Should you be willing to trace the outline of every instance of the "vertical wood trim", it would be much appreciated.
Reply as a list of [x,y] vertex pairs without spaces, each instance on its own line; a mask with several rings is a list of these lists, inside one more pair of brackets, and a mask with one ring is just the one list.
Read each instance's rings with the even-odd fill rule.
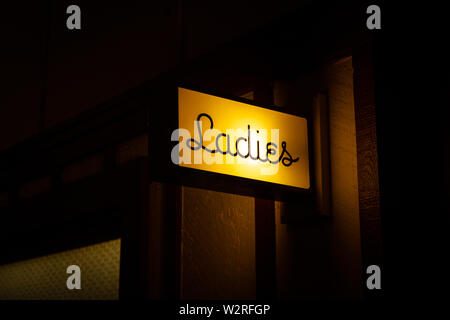
[[[276,296],[276,229],[275,221],[276,217],[275,212],[275,201],[266,199],[255,198],[255,257],[256,279],[256,299],[274,299]],[[254,92],[254,102],[269,105],[273,104],[273,88],[269,83],[265,82],[257,85]]]
[[330,172],[330,161],[329,140],[328,97],[323,93],[319,93],[314,97],[312,123],[313,141],[313,146],[314,172],[314,187],[316,194],[316,211],[322,215],[330,216],[331,208],[331,195]]
[[[150,227],[155,234],[148,239],[151,241],[156,241],[160,242],[158,252],[155,252],[155,256],[149,257],[149,259],[156,259],[152,264],[157,265],[155,277],[159,277],[158,283],[150,284],[153,288],[153,296],[160,299],[180,300],[181,256],[181,186],[167,183],[155,182],[159,187],[157,193],[155,184],[151,190],[156,193],[152,198],[155,202],[151,204],[150,213],[159,216],[155,219],[153,216],[152,223],[159,223]],[[153,247],[156,244],[152,243]]]
[[181,255],[181,186],[159,182],[150,182],[149,194],[150,194],[149,210],[150,214],[149,221],[147,226],[150,230],[147,235],[149,267],[147,273],[151,273],[149,280],[149,299],[165,299],[176,300],[180,299]]
[[168,244],[167,251],[168,249],[169,254],[166,266],[169,272],[166,275],[166,279],[169,286],[169,292],[167,293],[167,297],[172,300],[179,300],[182,296],[182,285],[181,280],[182,272],[182,238],[181,234],[182,230],[181,226],[182,218],[182,186],[178,185],[168,185],[167,204],[168,209],[167,212],[167,220],[168,226],[164,229],[168,231],[166,240]]
[[268,200],[259,198],[255,198],[255,246],[256,284],[256,299],[272,299],[276,297],[276,246],[275,213],[275,204],[273,200]]
[[[382,238],[380,205],[378,162],[377,141],[373,62],[372,57],[371,43],[367,42],[358,46],[353,52],[354,86],[355,119],[356,133],[357,163],[360,225],[363,279],[367,279],[366,269],[370,265],[374,264],[380,266],[382,271]],[[372,296],[376,295],[378,290],[368,290],[364,280],[365,296]]]

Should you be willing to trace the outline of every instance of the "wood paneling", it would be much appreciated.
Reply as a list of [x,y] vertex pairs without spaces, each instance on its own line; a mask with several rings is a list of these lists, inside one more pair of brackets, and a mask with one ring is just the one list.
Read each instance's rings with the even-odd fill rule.
[[[356,136],[357,152],[359,205],[363,274],[364,279],[367,279],[366,270],[369,265],[376,264],[382,268],[382,242],[378,165],[377,141],[373,67],[371,47],[370,42],[366,42],[355,48],[353,56],[354,83]],[[376,290],[370,291],[366,289],[366,295],[376,295]]]

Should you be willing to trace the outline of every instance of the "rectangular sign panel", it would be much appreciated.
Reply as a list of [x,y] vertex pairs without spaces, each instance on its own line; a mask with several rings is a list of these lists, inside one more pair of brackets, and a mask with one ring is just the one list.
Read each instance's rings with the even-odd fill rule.
[[172,162],[184,167],[273,183],[304,189],[309,189],[310,185],[307,119],[276,111],[183,88],[178,88],[178,106],[179,128],[172,135],[172,140],[179,142],[172,150]]

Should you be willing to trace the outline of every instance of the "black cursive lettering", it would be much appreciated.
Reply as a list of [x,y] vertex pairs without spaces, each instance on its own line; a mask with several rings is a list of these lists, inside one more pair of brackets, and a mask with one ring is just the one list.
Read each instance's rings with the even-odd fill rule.
[[[267,143],[266,148],[266,157],[264,158],[260,157],[259,141],[257,141],[257,153],[256,157],[252,156],[251,151],[251,144],[250,125],[248,125],[248,138],[242,137],[237,138],[235,144],[236,151],[234,154],[230,149],[230,136],[224,133],[220,133],[215,140],[216,149],[214,150],[208,148],[203,145],[203,136],[200,121],[201,117],[206,117],[210,123],[210,129],[213,129],[213,120],[210,115],[204,113],[198,114],[197,121],[196,121],[198,133],[200,137],[199,141],[191,138],[186,141],[187,145],[190,149],[195,151],[201,149],[202,149],[210,153],[220,153],[224,155],[229,154],[234,157],[238,156],[242,158],[246,158],[250,157],[253,160],[258,160],[262,162],[268,162],[272,164],[277,164],[281,162],[284,166],[288,167],[299,160],[299,157],[293,158],[287,150],[287,143],[283,140],[281,144],[282,151],[279,157],[273,161],[268,156],[274,156],[278,147],[275,143],[271,142]],[[239,144],[241,141],[248,142],[248,149],[247,154],[242,154],[239,150]],[[225,151],[219,147],[219,141],[221,138],[225,138],[227,143],[227,150]],[[257,129],[257,135],[259,132]]]

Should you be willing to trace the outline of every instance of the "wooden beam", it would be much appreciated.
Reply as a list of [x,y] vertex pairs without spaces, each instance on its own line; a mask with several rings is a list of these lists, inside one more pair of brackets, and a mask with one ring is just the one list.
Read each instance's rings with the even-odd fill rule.
[[[274,200],[270,200],[259,198],[255,198],[255,256],[256,278],[256,299],[274,299],[276,296],[276,244],[275,205]],[[273,88],[267,81],[256,86],[254,94],[255,102],[269,105],[273,104]]]

